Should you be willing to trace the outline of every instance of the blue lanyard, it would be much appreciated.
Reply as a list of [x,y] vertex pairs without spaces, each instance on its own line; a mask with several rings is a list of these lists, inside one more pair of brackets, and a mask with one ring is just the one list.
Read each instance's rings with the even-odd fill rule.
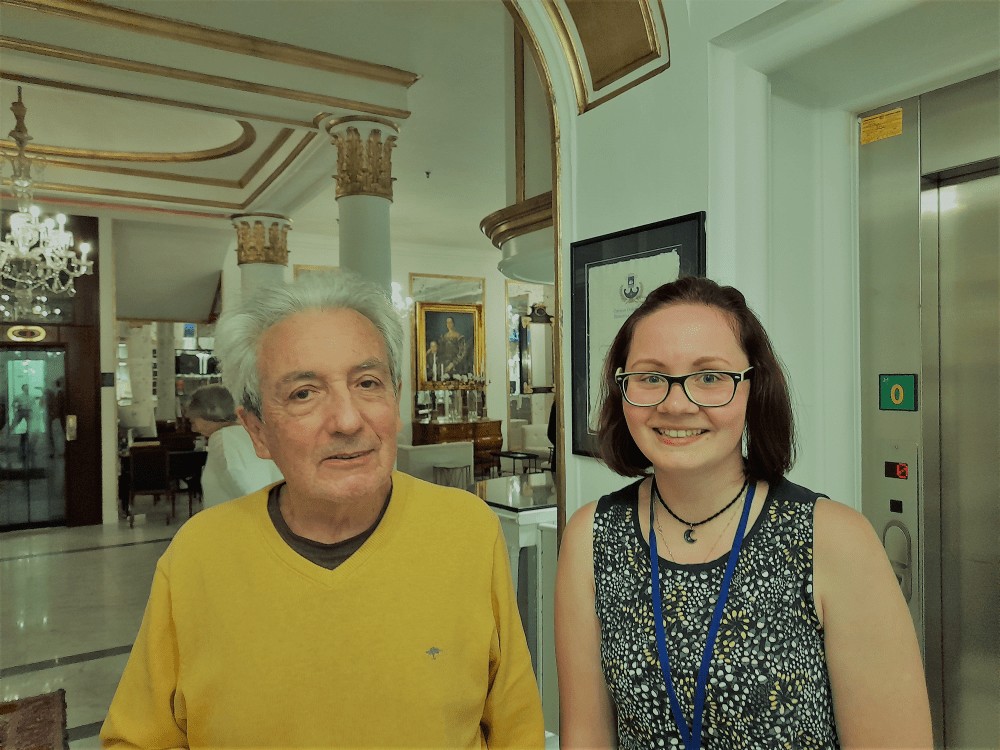
[[740,553],[755,491],[756,483],[751,481],[749,487],[722,583],[719,596],[709,628],[701,664],[696,683],[692,721],[692,725],[689,729],[682,712],[670,673],[662,611],[662,600],[656,540],[654,529],[654,506],[651,492],[650,505],[649,542],[652,584],[651,588],[655,631],[659,660],[669,699],[671,711],[681,737],[685,750],[701,750],[702,721],[709,668],[722,615],[728,596],[730,585]]

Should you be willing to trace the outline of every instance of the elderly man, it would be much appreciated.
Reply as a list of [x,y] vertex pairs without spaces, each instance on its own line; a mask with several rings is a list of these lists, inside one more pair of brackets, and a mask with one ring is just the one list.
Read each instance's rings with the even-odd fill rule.
[[227,385],[241,400],[240,417],[261,457],[274,460],[286,481],[198,514],[181,528],[157,566],[144,620],[101,734],[104,746],[175,747],[527,748],[543,746],[541,707],[515,602],[499,521],[485,505],[463,491],[428,484],[393,470],[399,425],[402,329],[394,309],[379,288],[348,275],[324,275],[261,293],[219,324],[216,339]]

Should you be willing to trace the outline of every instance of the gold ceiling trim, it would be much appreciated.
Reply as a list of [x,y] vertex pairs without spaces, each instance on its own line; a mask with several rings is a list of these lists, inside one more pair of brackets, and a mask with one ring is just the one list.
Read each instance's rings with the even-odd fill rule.
[[408,88],[419,79],[419,75],[408,71],[259,37],[224,30],[132,10],[127,10],[87,0],[0,0],[4,4],[19,6],[80,21],[94,23],[180,42],[287,64],[402,86]]
[[281,130],[269,146],[239,179],[218,178],[106,165],[90,164],[61,158],[46,158],[46,162],[49,166],[120,175],[181,182],[192,184],[235,189],[243,189],[258,174],[263,167],[294,133],[294,129],[286,128]]
[[587,101],[587,96],[583,73],[583,64],[563,18],[556,6],[554,0],[543,0],[543,7],[549,18],[568,63],[576,97],[578,113],[581,114],[586,111]]
[[[238,138],[230,143],[210,149],[198,151],[172,153],[168,152],[129,152],[42,145],[34,145],[26,147],[26,152],[30,154],[77,159],[88,159],[112,161],[126,161],[136,163],[187,163],[207,161],[230,156],[247,151],[256,141],[257,135],[255,129],[248,122],[239,122],[242,132]],[[17,147],[12,141],[1,140],[0,150],[16,151]]]
[[228,116],[238,119],[265,121],[305,129],[316,128],[316,124],[308,121],[217,107],[146,95],[100,88],[26,75],[14,72],[0,71],[0,79],[8,80],[26,84],[132,101],[161,105],[176,108],[193,110]]
[[341,125],[353,122],[362,122],[366,123],[371,122],[377,123],[393,129],[398,133],[400,126],[391,120],[384,118],[375,116],[353,115],[347,115],[330,120],[324,127],[328,134],[332,134],[332,130]]
[[550,191],[491,213],[480,222],[480,229],[499,250],[505,242],[511,239],[553,226],[553,213],[552,192]]
[[[656,35],[649,0],[633,0],[627,3],[606,4],[566,0],[564,7],[573,22],[582,50],[577,59],[585,56],[595,92],[611,84],[660,56],[661,51]],[[637,10],[642,27],[641,32],[628,25],[626,19],[634,21],[636,17],[625,14]],[[619,22],[612,27],[613,19]]]
[[[629,0],[639,8],[643,24],[643,33],[651,51],[640,57],[622,61],[622,65],[593,81],[585,71],[586,43],[580,38],[579,46],[570,30],[570,23],[576,28],[575,21],[566,18],[558,2],[569,4],[570,0],[542,0],[542,5],[556,34],[560,47],[567,62],[576,97],[578,114],[582,114],[616,97],[669,68],[669,32],[662,0]],[[665,55],[667,62],[600,97],[591,99],[598,89],[605,87]],[[651,2],[656,3],[663,26],[664,43],[657,37]],[[606,35],[602,35],[600,44],[608,44],[609,40]],[[509,0],[503,0],[509,9],[516,8]],[[591,71],[588,64],[586,70]]]
[[244,202],[239,208],[240,211],[244,210],[252,204],[277,178],[282,173],[288,168],[308,145],[319,135],[314,131],[305,134],[298,144],[275,169],[271,174]]
[[[55,193],[79,195],[89,195],[137,200],[156,201],[186,205],[225,209],[231,211],[245,211],[297,157],[302,151],[318,134],[310,131],[282,162],[246,200],[241,203],[150,193],[54,183],[36,183],[35,187],[37,191],[49,191]],[[8,192],[4,190],[0,194],[8,196]],[[141,209],[146,207],[136,206]]]
[[67,48],[41,44],[11,37],[0,37],[0,47],[20,52],[148,75],[186,81],[294,101],[298,101],[404,119],[409,117],[410,111],[336,97],[332,97],[305,91],[291,89],[153,64],[133,61],[94,53],[86,53]]

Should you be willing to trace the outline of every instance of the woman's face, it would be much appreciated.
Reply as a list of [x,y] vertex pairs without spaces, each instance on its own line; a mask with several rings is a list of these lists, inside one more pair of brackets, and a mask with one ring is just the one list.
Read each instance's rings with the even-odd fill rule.
[[[670,472],[725,471],[742,470],[741,440],[745,422],[750,382],[738,383],[733,400],[724,407],[700,407],[689,400],[680,385],[673,385],[664,401],[656,407],[636,407],[622,399],[624,415],[634,442],[656,469]],[[717,308],[701,304],[677,303],[661,308],[643,319],[636,325],[625,365],[625,371],[652,371],[677,376],[707,370],[741,371],[749,367],[749,361],[735,334],[729,317]]]

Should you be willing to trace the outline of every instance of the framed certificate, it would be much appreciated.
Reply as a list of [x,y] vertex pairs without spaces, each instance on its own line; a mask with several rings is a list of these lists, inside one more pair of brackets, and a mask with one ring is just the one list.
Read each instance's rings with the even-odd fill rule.
[[596,430],[602,396],[602,373],[605,357],[622,324],[643,301],[648,293],[663,284],[683,276],[704,275],[706,270],[705,211],[679,217],[572,243],[570,256],[572,332],[571,349],[572,401],[572,449],[574,454],[596,456]]

